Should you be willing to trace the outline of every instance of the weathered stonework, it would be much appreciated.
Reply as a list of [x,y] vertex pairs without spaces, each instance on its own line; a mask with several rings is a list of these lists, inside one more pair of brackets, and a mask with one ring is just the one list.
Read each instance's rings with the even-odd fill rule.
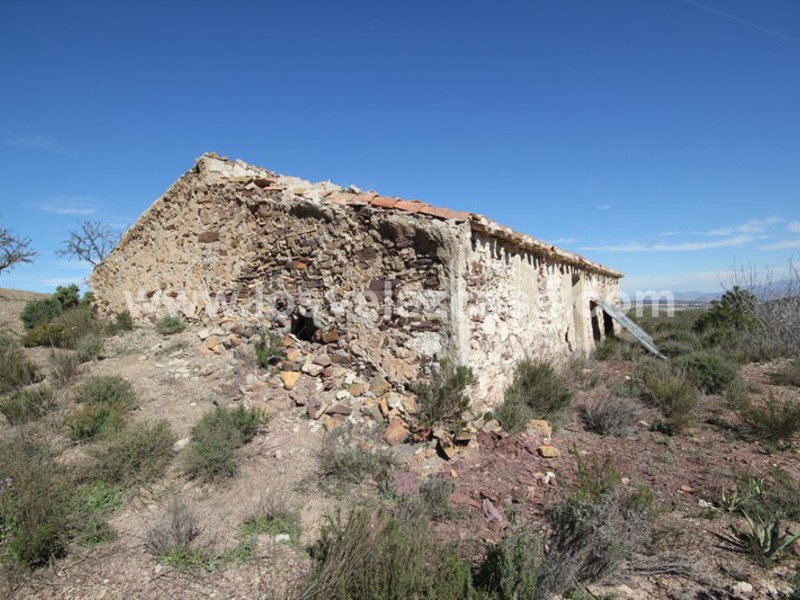
[[[206,155],[141,216],[115,249],[92,273],[92,287],[101,310],[109,314],[129,308],[139,320],[175,310],[194,320],[217,320],[227,315],[329,344],[329,355],[368,374],[380,373],[396,384],[411,384],[423,375],[433,359],[446,357],[473,367],[478,381],[474,395],[479,410],[498,403],[516,361],[527,355],[562,359],[574,353],[585,353],[608,331],[609,323],[592,323],[591,302],[594,297],[617,302],[619,273],[496,224],[483,217],[339,187],[328,182],[318,184],[279,175],[239,162]],[[230,301],[238,293],[235,310]]]

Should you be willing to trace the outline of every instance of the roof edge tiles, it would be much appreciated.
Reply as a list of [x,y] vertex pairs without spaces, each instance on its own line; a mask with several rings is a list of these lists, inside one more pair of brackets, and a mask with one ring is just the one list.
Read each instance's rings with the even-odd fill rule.
[[[500,224],[482,215],[433,206],[417,200],[406,200],[395,197],[384,197],[372,191],[365,192],[345,190],[328,182],[324,183],[331,187],[320,191],[319,196],[324,201],[339,205],[362,206],[369,206],[386,210],[395,210],[410,214],[420,214],[461,223],[468,222],[472,230],[481,232],[495,238],[503,240],[519,248],[544,255],[563,263],[568,264],[609,277],[618,279],[624,277],[622,273],[590,260],[580,255],[572,253]],[[198,168],[202,160],[207,159],[237,164],[243,167],[267,173],[269,176],[228,178],[231,180],[254,182],[257,186],[267,190],[274,189],[281,184],[281,179],[297,182],[301,180],[272,173],[240,161],[232,161],[212,153],[203,155],[198,161]],[[309,184],[310,188],[322,184]]]

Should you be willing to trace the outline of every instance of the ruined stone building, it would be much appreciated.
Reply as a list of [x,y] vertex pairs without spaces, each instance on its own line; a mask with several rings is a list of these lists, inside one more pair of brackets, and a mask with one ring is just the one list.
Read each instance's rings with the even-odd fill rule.
[[328,354],[345,356],[366,373],[380,372],[396,384],[415,382],[434,359],[445,358],[473,367],[478,382],[472,396],[483,407],[499,402],[517,361],[527,355],[557,360],[590,351],[596,341],[614,330],[611,318],[594,308],[596,299],[617,305],[621,273],[498,224],[481,215],[455,211],[324,182],[316,184],[210,154],[205,155],[141,216],[115,249],[92,273],[92,288],[105,314],[128,309],[139,320],[170,311],[182,312],[190,320],[230,319],[254,322],[329,345]]

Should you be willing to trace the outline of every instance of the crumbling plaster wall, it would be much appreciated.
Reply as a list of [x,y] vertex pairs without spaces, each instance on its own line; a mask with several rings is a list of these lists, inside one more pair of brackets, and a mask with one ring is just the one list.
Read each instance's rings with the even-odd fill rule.
[[618,296],[618,280],[558,262],[548,257],[522,249],[513,244],[474,230],[465,253],[462,289],[464,330],[460,332],[459,356],[474,369],[477,380],[473,396],[476,400],[475,411],[487,410],[502,401],[504,391],[512,378],[515,364],[525,356],[560,362],[575,354],[586,354],[594,347],[589,299],[599,297],[615,301]]

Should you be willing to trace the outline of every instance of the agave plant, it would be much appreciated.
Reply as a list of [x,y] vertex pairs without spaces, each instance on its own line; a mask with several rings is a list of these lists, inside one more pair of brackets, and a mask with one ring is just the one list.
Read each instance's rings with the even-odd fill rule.
[[717,535],[723,542],[728,549],[750,555],[760,566],[769,567],[780,561],[786,551],[790,549],[799,538],[800,534],[789,535],[781,532],[781,515],[777,512],[765,518],[751,516],[746,512],[742,513],[749,527],[749,530],[738,530],[733,527],[733,535]]
[[743,511],[746,504],[750,499],[750,495],[740,493],[739,490],[734,490],[729,492],[724,489],[716,503],[718,508],[726,512],[730,512],[731,513]]
[[760,497],[766,493],[766,486],[767,488],[766,480],[763,478],[750,477],[747,482],[747,485],[751,492],[753,494]]

